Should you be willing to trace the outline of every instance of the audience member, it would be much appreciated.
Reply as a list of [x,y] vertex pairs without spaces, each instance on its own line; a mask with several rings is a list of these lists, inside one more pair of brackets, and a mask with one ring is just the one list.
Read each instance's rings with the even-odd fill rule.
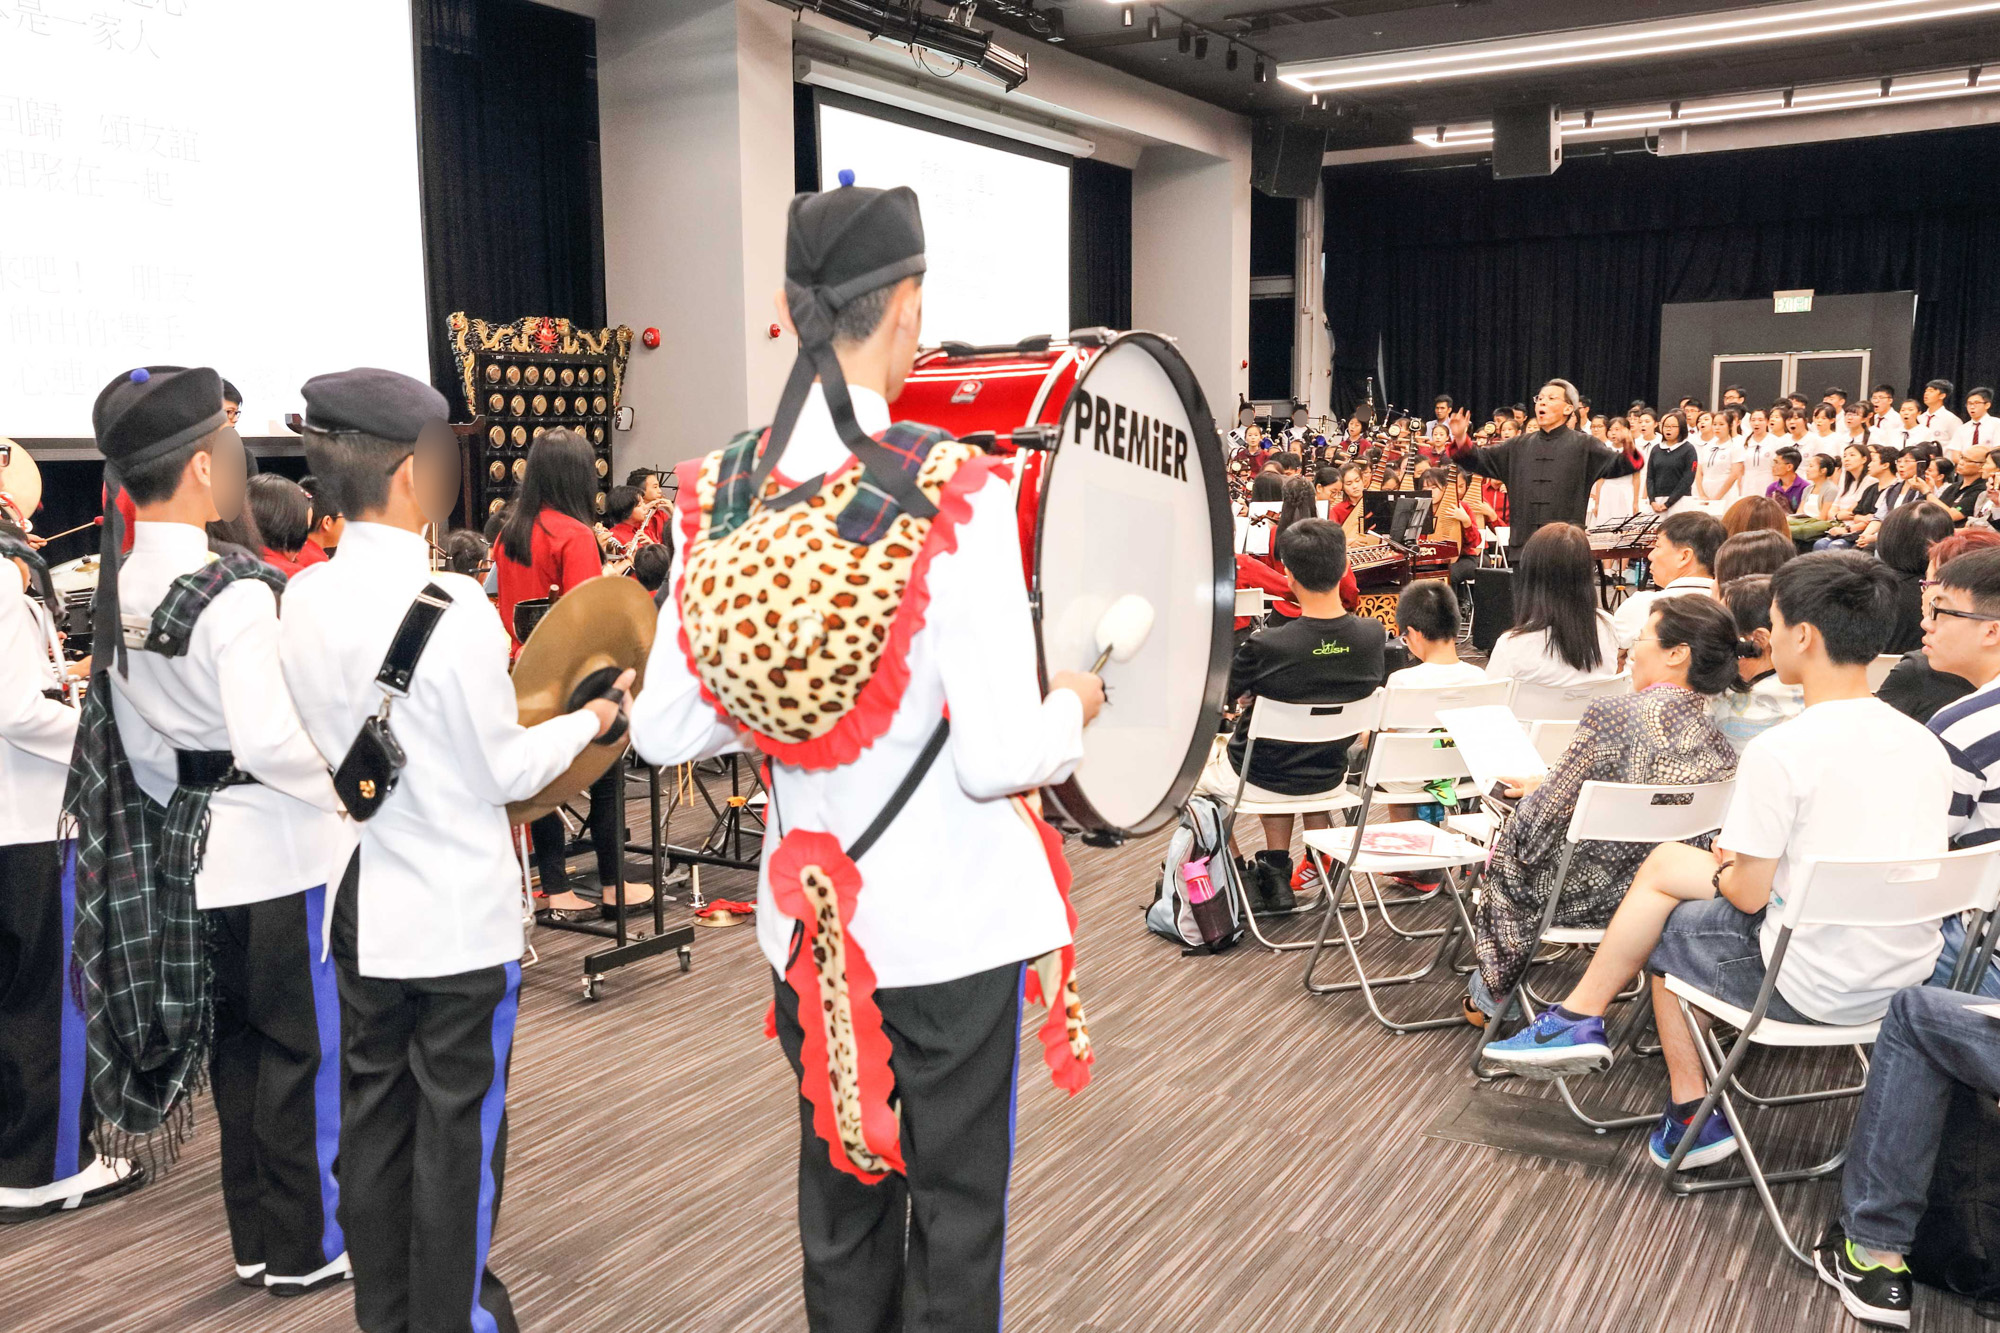
[[1796,548],[1789,538],[1765,529],[1754,529],[1728,537],[1717,551],[1714,568],[1716,587],[1722,588],[1732,581],[1746,576],[1773,573],[1797,554]]
[[1800,449],[1785,444],[1770,451],[1772,479],[1761,493],[1779,504],[1788,516],[1796,513],[1808,489],[1808,482],[1800,473],[1804,457]]
[[1527,543],[1511,581],[1515,626],[1500,636],[1488,658],[1489,675],[1541,686],[1562,687],[1617,672],[1618,641],[1611,617],[1597,606],[1597,564],[1586,533],[1570,524],[1549,524],[1538,530]]
[[1690,592],[1714,594],[1713,561],[1726,535],[1723,524],[1707,512],[1690,510],[1673,514],[1662,524],[1660,536],[1650,556],[1651,573],[1658,590],[1636,592],[1624,600],[1613,615],[1620,649],[1628,652],[1644,627],[1651,603],[1660,596]]
[[1894,624],[1884,651],[1901,655],[1915,650],[1922,644],[1922,590],[1932,546],[1952,535],[1952,520],[1942,506],[1932,500],[1895,509],[1882,524],[1876,550],[1882,562],[1895,576]]
[[1721,517],[1725,536],[1734,536],[1750,530],[1766,530],[1783,535],[1788,539],[1790,535],[1789,519],[1784,506],[1766,495],[1747,495],[1732,503]]
[[[1937,710],[1973,691],[1972,681],[1932,666],[1926,649],[1906,653],[1879,686],[1876,696],[1918,722],[1929,723]],[[1990,529],[1973,527],[1957,532],[1932,546],[1927,576],[1934,582],[1942,565],[1974,551],[2000,548],[2000,534]]]
[[1771,575],[1755,574],[1719,581],[1720,598],[1730,614],[1739,637],[1737,648],[1737,679],[1713,701],[1713,719],[1740,755],[1751,739],[1769,728],[1798,715],[1805,708],[1802,688],[1781,682],[1772,663],[1770,621]]
[[[1672,595],[1653,600],[1642,636],[1634,644],[1630,662],[1634,693],[1594,699],[1585,710],[1574,739],[1544,779],[1514,781],[1510,790],[1525,797],[1497,835],[1475,921],[1478,968],[1469,985],[1468,1019],[1482,1027],[1525,973],[1549,894],[1554,890],[1565,837],[1582,785],[1589,781],[1687,785],[1726,779],[1736,767],[1736,753],[1711,717],[1711,701],[1737,678],[1737,632],[1727,612],[1708,596]],[[1567,927],[1602,927],[1611,917],[1647,851],[1641,844],[1588,841],[1577,845],[1554,922]]]

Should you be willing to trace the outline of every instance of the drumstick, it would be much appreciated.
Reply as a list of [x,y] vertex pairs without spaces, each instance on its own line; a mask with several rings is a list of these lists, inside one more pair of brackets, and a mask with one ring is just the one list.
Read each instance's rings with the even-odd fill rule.
[[100,516],[87,522],[63,531],[41,539],[44,544],[53,542],[69,535],[95,527],[102,526],[104,519]]
[[1148,639],[1155,617],[1154,607],[1146,598],[1137,594],[1126,594],[1114,601],[1098,619],[1094,637],[1100,652],[1089,674],[1099,674],[1108,661],[1114,658],[1121,663],[1131,660]]

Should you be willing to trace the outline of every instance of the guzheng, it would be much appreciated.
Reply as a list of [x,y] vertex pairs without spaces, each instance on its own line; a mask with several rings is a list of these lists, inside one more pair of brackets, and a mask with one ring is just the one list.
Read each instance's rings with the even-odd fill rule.
[[1410,568],[1410,558],[1403,548],[1392,542],[1384,541],[1348,548],[1349,564],[1360,587],[1367,588],[1395,584],[1407,581]]
[[1599,560],[1634,559],[1648,556],[1659,539],[1661,525],[1665,516],[1658,514],[1642,514],[1592,524],[1586,531],[1594,554]]

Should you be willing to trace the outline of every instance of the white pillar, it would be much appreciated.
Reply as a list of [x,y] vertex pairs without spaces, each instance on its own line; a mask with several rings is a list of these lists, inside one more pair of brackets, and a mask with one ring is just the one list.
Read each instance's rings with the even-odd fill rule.
[[1202,385],[1212,414],[1226,428],[1240,395],[1247,389],[1250,199],[1247,157],[1220,157],[1180,147],[1147,147],[1142,153],[1133,180],[1133,326],[1173,335]]

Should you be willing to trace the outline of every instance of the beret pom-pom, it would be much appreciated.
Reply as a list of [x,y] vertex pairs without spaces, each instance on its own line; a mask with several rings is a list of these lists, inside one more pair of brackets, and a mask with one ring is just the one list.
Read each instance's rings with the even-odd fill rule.
[[855,172],[850,168],[843,168],[838,173],[838,181],[840,185],[845,187],[854,185],[856,180]]
[[150,379],[150,374],[144,367],[130,371],[129,378],[131,382],[141,384],[148,382]]

